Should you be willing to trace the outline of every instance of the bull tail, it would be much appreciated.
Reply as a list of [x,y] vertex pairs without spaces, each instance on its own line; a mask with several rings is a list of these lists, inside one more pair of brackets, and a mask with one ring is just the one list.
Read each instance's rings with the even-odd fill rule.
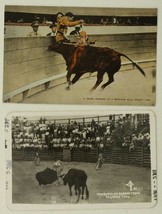
[[137,64],[133,61],[127,56],[124,54],[120,53],[120,56],[122,56],[126,58],[131,61],[133,65],[137,67],[140,72],[145,76],[146,76],[146,75],[142,68]]
[[89,191],[87,185],[85,185],[86,189],[86,199],[90,198],[89,197]]

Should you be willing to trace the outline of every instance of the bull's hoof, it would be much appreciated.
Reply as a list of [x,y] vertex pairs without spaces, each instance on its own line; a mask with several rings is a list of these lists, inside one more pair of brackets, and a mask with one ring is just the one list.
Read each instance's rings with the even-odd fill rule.
[[93,93],[94,92],[94,88],[92,88],[91,90],[90,88],[90,93]]
[[70,86],[67,86],[65,89],[68,91],[70,91]]
[[78,199],[74,202],[77,203],[79,202],[79,199]]

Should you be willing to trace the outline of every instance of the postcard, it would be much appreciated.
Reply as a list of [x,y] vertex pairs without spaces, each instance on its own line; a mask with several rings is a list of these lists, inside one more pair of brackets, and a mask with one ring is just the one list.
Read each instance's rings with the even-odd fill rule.
[[116,208],[148,208],[154,206],[157,200],[157,188],[156,149],[155,126],[155,117],[152,111],[128,111],[75,111],[67,112],[63,111],[51,112],[13,112],[6,116],[5,123],[6,172],[6,199],[8,207],[13,210],[58,210],[69,209]]
[[55,104],[73,104],[96,105],[123,105],[154,106],[156,102],[156,64],[157,24],[157,8],[140,8],[80,7],[68,7],[17,5],[5,5],[4,36],[4,64],[3,87],[3,102],[14,103]]

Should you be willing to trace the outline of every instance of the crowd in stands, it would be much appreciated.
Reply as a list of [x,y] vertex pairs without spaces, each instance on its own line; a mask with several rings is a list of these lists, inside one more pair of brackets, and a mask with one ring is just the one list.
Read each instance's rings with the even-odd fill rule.
[[[78,15],[74,14],[76,15],[76,19],[83,19],[86,24],[89,25],[96,25],[94,24],[101,25],[157,25],[157,17],[155,16],[110,16],[102,16],[82,15]],[[40,24],[47,24],[55,21],[56,19],[56,14],[52,15],[46,14],[40,14],[22,13],[6,12],[5,15],[5,22],[8,23],[30,23],[34,21],[32,20],[36,20],[39,21]]]
[[96,148],[101,149],[112,149],[116,147],[118,148],[125,149],[132,151],[137,147],[150,148],[150,141],[149,120],[141,121],[137,123],[132,123],[129,117],[119,118],[116,122],[112,119],[102,122],[96,121],[92,118],[91,122],[83,123],[72,120],[68,123],[62,124],[56,122],[52,122],[43,118],[38,121],[32,121],[25,118],[21,119],[16,117],[12,122],[12,145],[13,149],[24,150],[54,150],[66,148],[73,149],[73,148],[88,149]]
[[[22,37],[26,36],[28,37],[32,37],[51,36],[56,38],[56,42],[60,42],[57,37],[64,37],[66,42],[70,42],[68,35],[72,33],[73,29],[70,33],[67,27],[72,27],[76,26],[80,27],[80,31],[76,34],[72,34],[81,37],[81,40],[84,40],[88,41],[88,36],[86,32],[86,36],[82,34],[83,30],[83,26],[99,26],[103,25],[112,26],[116,25],[123,26],[157,26],[157,16],[152,17],[136,16],[131,17],[115,16],[103,16],[75,15],[70,12],[65,13],[59,12],[53,15],[45,14],[38,14],[40,15],[32,14],[17,13],[9,12],[5,12],[5,21],[4,34],[5,38],[20,36]],[[23,25],[28,26],[29,22],[33,30],[27,33],[28,34],[23,34],[19,27],[19,33],[15,34],[11,28],[6,30],[6,26],[15,25],[16,22],[18,26]],[[41,30],[39,32],[39,26],[40,26],[44,26],[44,29],[41,27]],[[46,27],[50,27],[50,31],[46,31]],[[70,16],[66,14],[72,14]]]

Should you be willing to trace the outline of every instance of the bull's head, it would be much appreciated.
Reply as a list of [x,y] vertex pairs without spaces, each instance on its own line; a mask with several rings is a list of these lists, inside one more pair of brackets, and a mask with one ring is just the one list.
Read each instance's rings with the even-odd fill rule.
[[71,53],[72,55],[75,48],[76,50],[76,47],[72,44],[63,43],[59,43],[54,40],[53,40],[49,46],[48,45],[48,50],[51,51],[53,51],[60,54],[65,58],[63,59],[67,60],[67,57],[68,59],[70,55],[71,57]]
[[55,42],[54,42],[48,46],[48,50],[51,51],[58,52],[60,44]]
[[63,182],[63,183],[65,186],[68,182],[68,175],[66,174],[61,174],[63,175],[58,176],[62,178]]
[[60,175],[59,177],[63,180],[63,184],[65,185],[69,182],[70,178],[70,176],[69,171],[75,167],[73,166],[71,167],[70,168],[66,173]]

